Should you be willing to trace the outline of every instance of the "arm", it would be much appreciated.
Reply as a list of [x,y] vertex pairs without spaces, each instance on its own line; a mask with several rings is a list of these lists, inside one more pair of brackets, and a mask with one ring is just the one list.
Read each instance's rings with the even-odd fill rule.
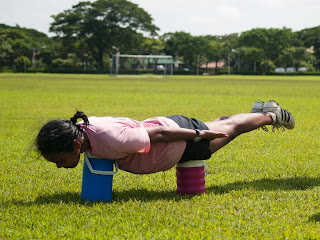
[[[158,127],[146,128],[148,134],[150,138],[150,142],[152,143],[163,142],[171,142],[183,140],[193,140],[196,136],[196,131],[191,129],[165,127],[162,126]],[[217,132],[206,130],[201,130],[200,133],[201,139],[208,140],[210,141],[219,138],[227,137],[227,134],[219,132]]]

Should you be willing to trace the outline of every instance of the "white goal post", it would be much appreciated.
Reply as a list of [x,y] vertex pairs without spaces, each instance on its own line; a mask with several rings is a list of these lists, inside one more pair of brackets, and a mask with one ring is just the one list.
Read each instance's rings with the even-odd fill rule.
[[169,75],[167,74],[173,75],[173,71],[174,61],[172,55],[138,55],[118,54],[113,54],[110,65],[110,75],[116,75],[120,74],[122,69],[128,70],[128,67],[132,72],[142,70],[139,72],[143,73],[143,69],[146,73],[149,69],[150,73],[153,70],[159,72],[157,73],[162,73],[162,70],[164,75]]

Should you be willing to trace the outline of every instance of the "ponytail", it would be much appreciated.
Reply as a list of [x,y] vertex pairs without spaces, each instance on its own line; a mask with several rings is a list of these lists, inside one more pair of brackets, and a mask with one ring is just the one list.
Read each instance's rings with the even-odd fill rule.
[[84,112],[80,111],[77,110],[77,111],[71,119],[70,117],[70,120],[75,126],[77,122],[77,119],[81,118],[84,122],[84,125],[87,126],[89,125],[88,117],[86,116]]
[[88,118],[83,111],[77,111],[75,115],[69,120],[65,120],[61,119],[49,121],[42,127],[37,136],[36,141],[37,148],[41,155],[46,154],[58,153],[73,152],[73,141],[82,137],[83,135],[83,127],[76,124],[78,119],[81,118],[84,122],[84,126],[88,126],[89,122]]

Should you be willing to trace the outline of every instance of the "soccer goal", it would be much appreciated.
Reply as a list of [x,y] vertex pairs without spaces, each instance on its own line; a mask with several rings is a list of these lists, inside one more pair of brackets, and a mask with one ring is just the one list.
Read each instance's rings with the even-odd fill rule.
[[143,74],[151,73],[154,74],[169,75],[173,75],[173,68],[174,64],[173,57],[169,55],[134,55],[116,54],[112,56],[110,71],[110,75],[126,74],[130,75]]

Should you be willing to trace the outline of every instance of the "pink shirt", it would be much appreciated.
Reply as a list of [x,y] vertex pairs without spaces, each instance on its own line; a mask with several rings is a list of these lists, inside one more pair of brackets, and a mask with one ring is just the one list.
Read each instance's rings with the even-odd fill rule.
[[89,117],[89,126],[83,129],[90,141],[91,149],[90,153],[94,156],[109,159],[117,160],[118,167],[123,170],[134,173],[142,174],[151,173],[168,170],[177,164],[181,157],[186,147],[186,141],[179,141],[167,143],[165,142],[150,144],[150,139],[148,134],[146,128],[158,126],[167,126],[175,128],[179,128],[179,126],[171,119],[163,117],[150,118],[140,122],[126,117]]

